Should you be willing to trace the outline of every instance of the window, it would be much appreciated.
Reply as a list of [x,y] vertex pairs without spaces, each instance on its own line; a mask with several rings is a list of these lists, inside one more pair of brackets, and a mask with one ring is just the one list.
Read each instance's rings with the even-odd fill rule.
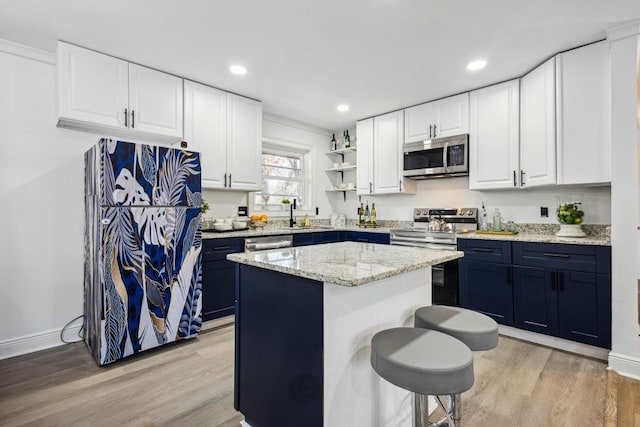
[[297,146],[270,141],[263,143],[262,162],[262,190],[253,194],[254,210],[273,211],[288,210],[288,206],[281,204],[283,199],[296,200],[299,210],[311,205],[308,181],[310,173],[310,150]]

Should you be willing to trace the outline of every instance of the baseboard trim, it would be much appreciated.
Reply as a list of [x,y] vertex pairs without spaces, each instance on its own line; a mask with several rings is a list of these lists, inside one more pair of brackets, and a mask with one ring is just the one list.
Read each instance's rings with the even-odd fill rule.
[[635,357],[617,353],[611,352],[608,359],[609,365],[609,369],[616,371],[620,375],[638,380],[640,380],[640,358]]
[[560,338],[549,336],[504,325],[499,325],[499,333],[506,336],[523,340],[569,352],[606,361],[610,354],[609,350]]
[[[60,340],[61,328],[46,331],[34,334],[22,336],[0,342],[0,360],[9,358],[34,352],[66,344]],[[76,337],[83,324],[78,325],[70,326],[65,330],[65,337]]]

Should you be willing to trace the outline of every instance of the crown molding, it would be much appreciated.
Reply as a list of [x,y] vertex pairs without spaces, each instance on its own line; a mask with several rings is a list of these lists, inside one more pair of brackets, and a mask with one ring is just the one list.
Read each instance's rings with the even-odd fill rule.
[[53,53],[28,46],[4,39],[0,39],[0,52],[2,52],[45,63],[55,65],[55,53]]
[[332,131],[307,123],[302,122],[292,119],[281,116],[271,113],[263,111],[263,120],[291,127],[325,136],[333,134]]
[[628,21],[624,23],[610,28],[606,30],[607,40],[610,42],[618,40],[629,37],[640,35],[640,18],[639,20]]

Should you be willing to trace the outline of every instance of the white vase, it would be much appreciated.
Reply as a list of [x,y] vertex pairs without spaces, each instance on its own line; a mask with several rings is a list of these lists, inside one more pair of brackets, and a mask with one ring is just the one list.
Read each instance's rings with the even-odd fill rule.
[[560,224],[560,230],[556,234],[556,236],[561,237],[585,237],[586,233],[582,229],[581,224]]

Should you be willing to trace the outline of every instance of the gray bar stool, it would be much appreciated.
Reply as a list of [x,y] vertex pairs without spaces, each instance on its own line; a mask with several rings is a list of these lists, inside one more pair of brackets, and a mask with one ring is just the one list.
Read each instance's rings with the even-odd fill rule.
[[[371,364],[376,373],[392,384],[415,393],[414,426],[423,427],[428,418],[427,396],[457,395],[471,388],[474,382],[473,363],[473,356],[469,348],[459,340],[437,331],[415,328],[401,327],[381,331],[374,335],[371,342]],[[459,419],[447,414],[446,418],[453,426],[459,426]]]
[[[465,344],[473,351],[489,350],[495,348],[498,343],[498,324],[491,318],[483,314],[463,308],[439,305],[422,307],[416,310],[414,327],[442,332],[459,340]],[[439,395],[436,400],[446,413],[452,413],[454,420],[460,418],[461,404],[460,394],[450,397],[450,406],[446,407]]]

